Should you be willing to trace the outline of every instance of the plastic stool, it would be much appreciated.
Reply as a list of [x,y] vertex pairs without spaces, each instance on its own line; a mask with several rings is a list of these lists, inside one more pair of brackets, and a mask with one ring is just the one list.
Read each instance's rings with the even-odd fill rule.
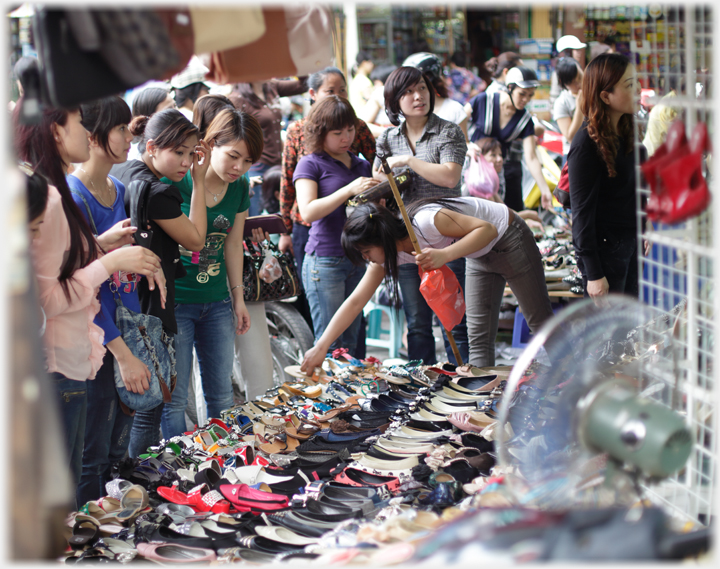
[[[528,325],[521,311],[519,306],[516,308],[513,327],[512,347],[517,348],[523,348],[527,346],[533,338]],[[562,308],[562,304],[551,304],[554,313],[556,313]]]
[[[367,321],[366,344],[372,346],[388,349],[390,358],[398,358],[402,340],[402,333],[404,322],[404,315],[403,311],[392,307],[383,305],[371,301],[368,302],[363,311]],[[382,313],[388,314],[390,324],[390,330],[382,328]],[[382,334],[389,334],[389,340],[380,339]]]

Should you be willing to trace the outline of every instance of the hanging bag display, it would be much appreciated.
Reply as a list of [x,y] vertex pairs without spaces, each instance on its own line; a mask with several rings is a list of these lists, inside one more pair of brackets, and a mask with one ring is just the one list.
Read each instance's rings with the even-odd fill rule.
[[264,274],[263,265],[266,261],[266,256],[261,247],[249,239],[245,239],[243,266],[243,284],[244,300],[249,301],[269,301],[286,299],[299,295],[302,291],[294,258],[289,252],[281,253],[273,243],[269,241],[263,242],[266,249],[277,261],[282,272],[280,277],[270,282],[263,279]]

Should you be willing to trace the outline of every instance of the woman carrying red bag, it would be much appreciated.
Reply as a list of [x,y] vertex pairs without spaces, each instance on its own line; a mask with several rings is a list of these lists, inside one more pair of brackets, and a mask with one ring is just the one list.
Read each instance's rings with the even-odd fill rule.
[[331,344],[353,321],[370,299],[384,278],[388,278],[393,299],[398,297],[398,264],[415,263],[424,270],[437,269],[458,258],[466,258],[466,277],[465,288],[470,364],[481,367],[494,365],[495,357],[494,345],[502,299],[506,281],[516,296],[530,328],[535,333],[553,313],[547,291],[541,257],[532,233],[520,216],[505,205],[478,198],[420,199],[407,207],[422,253],[416,256],[405,222],[385,207],[374,203],[358,206],[345,223],[341,242],[347,258],[355,264],[369,264],[364,276],[356,288],[335,314],[314,347],[306,353],[301,369],[307,373],[321,364]]

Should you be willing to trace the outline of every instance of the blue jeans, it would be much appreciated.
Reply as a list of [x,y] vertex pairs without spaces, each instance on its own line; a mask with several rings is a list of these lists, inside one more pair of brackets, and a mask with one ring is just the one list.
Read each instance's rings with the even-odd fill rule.
[[[364,267],[355,266],[345,257],[318,257],[313,253],[309,253],[304,257],[303,270],[303,281],[312,316],[315,337],[316,341],[320,338],[330,321],[341,305],[352,292],[360,281],[365,271]],[[359,315],[348,328],[331,346],[331,350],[342,347],[352,350],[356,349],[360,320]]]
[[70,379],[58,372],[52,372],[48,376],[58,395],[58,400],[60,415],[63,425],[70,471],[75,485],[79,482],[81,474],[85,431],[87,404],[87,382]]
[[[261,214],[263,210],[262,195],[262,184],[253,186],[252,190],[254,194],[250,199],[250,206],[248,212],[248,216],[256,216]],[[259,162],[255,162],[248,172],[248,177],[259,176],[263,176],[270,166]]]
[[235,324],[232,299],[228,297],[223,301],[201,304],[177,304],[175,310],[178,332],[175,338],[177,381],[171,402],[165,405],[161,420],[163,436],[167,439],[181,434],[186,431],[185,412],[188,396],[188,387],[192,373],[193,355],[193,346],[197,352],[208,418],[219,418],[220,412],[233,406],[232,374],[235,345]]
[[[433,318],[433,312],[420,292],[420,278],[417,265],[413,264],[404,264],[399,266],[399,282],[401,290],[403,307],[406,317],[408,329],[408,360],[423,360],[424,364],[429,365],[436,363],[435,341],[432,330]],[[452,331],[455,340],[464,363],[468,362],[468,342],[466,316]],[[465,278],[465,259],[461,258],[446,264],[457,277],[464,292]],[[448,362],[457,363],[444,330],[442,330]]]
[[[302,273],[305,254],[305,247],[308,241],[310,228],[296,223],[293,223],[292,240],[294,255],[299,273]],[[301,284],[302,282],[302,275],[300,274]]]
[[135,413],[130,436],[130,443],[128,451],[130,457],[135,458],[147,452],[148,447],[155,446],[159,444],[161,438],[161,420],[164,407],[164,402],[157,407],[147,411],[136,411]]
[[120,402],[114,380],[114,358],[109,349],[104,356],[103,363],[95,378],[87,381],[87,406],[83,455],[82,456],[82,472],[76,495],[79,506],[106,495],[105,485],[110,479],[110,470],[112,465],[125,457],[130,441],[130,431],[134,418],[126,414],[120,409]]

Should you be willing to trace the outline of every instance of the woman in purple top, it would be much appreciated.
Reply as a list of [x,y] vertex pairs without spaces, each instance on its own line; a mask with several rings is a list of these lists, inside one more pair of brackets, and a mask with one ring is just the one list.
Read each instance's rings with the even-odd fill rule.
[[[345,203],[348,199],[376,185],[378,181],[372,178],[371,164],[348,151],[354,141],[357,119],[353,108],[346,99],[330,95],[313,106],[304,126],[305,146],[311,153],[301,159],[296,168],[293,178],[297,193],[297,201],[301,217],[311,224],[302,270],[302,277],[313,321],[315,339],[319,338],[339,307],[355,288],[363,275],[364,268],[355,266],[345,257],[341,242],[342,229],[346,220]],[[360,315],[332,345],[331,349],[342,347],[355,350],[360,321]]]

